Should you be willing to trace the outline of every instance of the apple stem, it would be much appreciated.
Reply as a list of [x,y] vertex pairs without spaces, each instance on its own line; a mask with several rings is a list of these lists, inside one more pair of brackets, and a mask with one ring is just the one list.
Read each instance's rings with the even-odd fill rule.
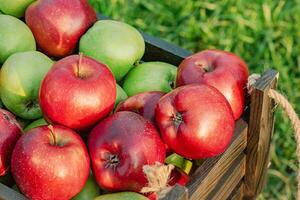
[[82,62],[83,57],[83,53],[81,51],[79,54],[79,61],[77,67],[77,77],[81,77],[80,73],[80,69]]
[[52,138],[52,145],[56,145],[56,138],[54,132],[53,126],[52,125],[48,125],[48,129],[50,130],[50,134]]

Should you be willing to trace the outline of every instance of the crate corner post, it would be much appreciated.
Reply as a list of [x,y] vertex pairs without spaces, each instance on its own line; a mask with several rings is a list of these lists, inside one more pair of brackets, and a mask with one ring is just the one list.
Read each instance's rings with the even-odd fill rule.
[[278,72],[274,70],[267,70],[257,81],[253,86],[250,97],[250,105],[249,124],[246,153],[246,170],[244,180],[244,192],[243,199],[255,199],[260,192],[262,192],[263,188],[266,183],[267,179],[267,171],[270,159],[269,154],[272,132],[273,134],[274,122],[274,112],[275,104],[273,100],[267,94],[270,89],[275,89],[277,85],[278,76]]

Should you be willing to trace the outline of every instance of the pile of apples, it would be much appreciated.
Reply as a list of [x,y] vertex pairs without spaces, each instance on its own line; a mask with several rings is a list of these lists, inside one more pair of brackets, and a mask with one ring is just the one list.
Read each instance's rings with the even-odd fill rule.
[[139,200],[156,198],[156,194],[140,194],[141,189],[149,185],[143,170],[144,166],[159,163],[173,164],[177,167],[172,171],[169,185],[179,184],[186,185],[193,160],[209,158],[223,153],[232,139],[235,121],[243,114],[248,70],[244,61],[234,54],[219,50],[205,50],[184,59],[178,68],[170,64],[161,62],[141,62],[145,49],[145,43],[141,34],[133,27],[125,23],[111,20],[97,20],[96,13],[86,0],[20,0],[16,1],[0,0],[0,42],[0,95],[4,108],[0,110],[0,176],[4,177],[11,174],[18,190],[28,198],[37,200],[96,199],[100,200],[121,199]]

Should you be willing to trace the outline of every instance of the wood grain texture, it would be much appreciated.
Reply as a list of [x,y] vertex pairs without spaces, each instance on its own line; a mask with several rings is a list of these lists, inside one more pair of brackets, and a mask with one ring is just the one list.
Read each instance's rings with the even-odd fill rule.
[[274,102],[268,97],[267,93],[269,89],[276,87],[278,77],[278,73],[273,70],[267,70],[262,76],[255,84],[251,93],[250,112],[249,120],[248,143],[246,151],[247,157],[246,165],[245,184],[245,194],[244,199],[255,199],[257,195],[261,192],[266,182],[268,164],[270,159],[269,158],[269,152],[270,148],[271,136],[273,132],[274,122]]
[[159,200],[188,200],[188,192],[187,188],[184,187],[177,184],[176,184],[168,194],[167,196]]
[[208,200],[224,200],[228,198],[233,191],[237,186],[244,176],[245,172],[246,162],[246,156],[243,151],[239,156],[233,163],[230,167],[228,171],[224,174],[215,187],[206,198]]
[[26,197],[10,188],[0,183],[0,200],[29,200]]
[[208,195],[215,187],[218,183],[224,174],[228,171],[232,164],[239,156],[243,152],[246,147],[247,141],[247,123],[240,119],[236,122],[236,126],[234,136],[230,145],[226,151],[222,154],[216,157],[211,158],[204,161],[202,165],[198,167],[194,173],[193,173],[187,186],[189,193],[190,199],[193,200],[205,199]]
[[229,197],[228,198],[227,200],[242,200],[244,195],[244,181],[242,180],[236,187]]

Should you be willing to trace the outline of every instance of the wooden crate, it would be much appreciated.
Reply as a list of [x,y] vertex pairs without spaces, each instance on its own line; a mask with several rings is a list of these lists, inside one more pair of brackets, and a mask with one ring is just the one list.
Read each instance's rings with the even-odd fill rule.
[[[270,142],[273,131],[274,115],[274,104],[267,95],[267,91],[271,88],[275,88],[278,77],[278,73],[273,70],[267,70],[256,83],[251,94],[247,99],[248,102],[243,117],[237,121],[233,139],[229,147],[222,155],[202,161],[195,161],[197,164],[186,187],[176,185],[163,200],[178,200],[227,199],[254,199],[262,190],[265,184],[269,159]],[[192,53],[166,42],[143,33],[144,38],[146,42],[146,51],[142,61],[164,61],[178,66],[183,59]],[[0,183],[0,200],[22,200],[26,199],[23,195]]]

